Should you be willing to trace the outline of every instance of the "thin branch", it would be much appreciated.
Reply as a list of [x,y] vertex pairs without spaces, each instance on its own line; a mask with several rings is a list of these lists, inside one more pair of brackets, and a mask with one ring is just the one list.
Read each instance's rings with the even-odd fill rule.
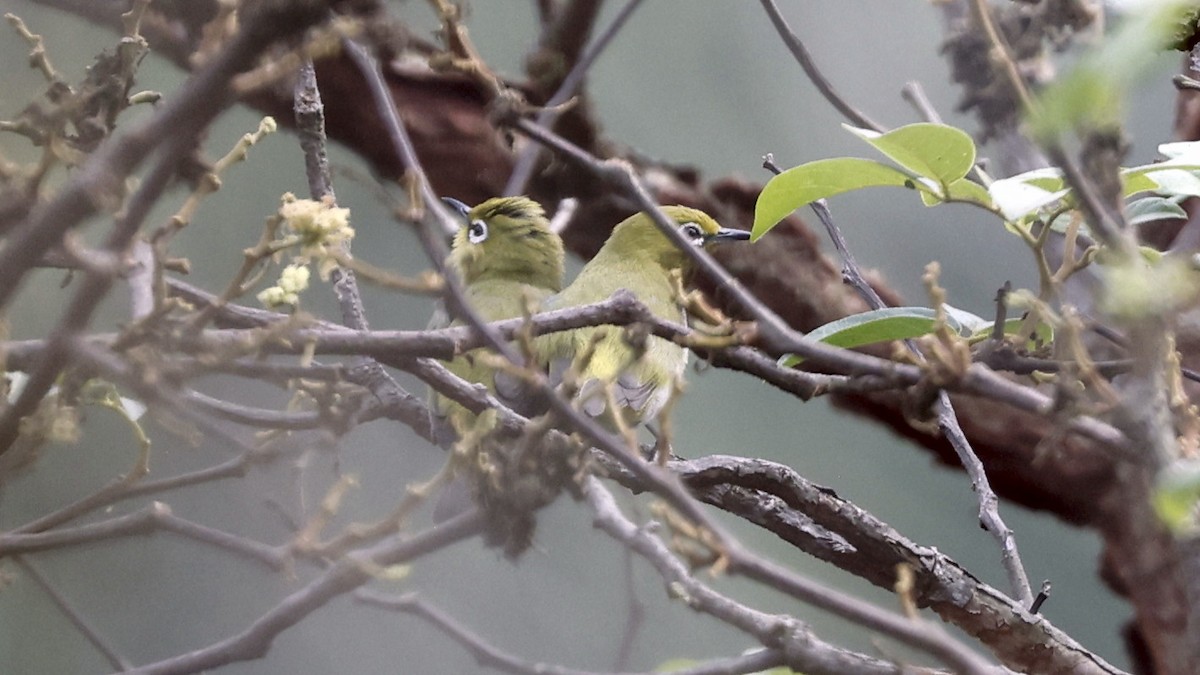
[[278,571],[284,569],[290,557],[285,547],[273,547],[198,524],[175,516],[166,504],[156,502],[140,510],[126,515],[72,528],[32,534],[0,534],[0,558],[4,557],[65,548],[130,536],[144,536],[159,530],[169,532],[228,551]]
[[890,636],[930,654],[958,672],[976,675],[999,675],[1003,669],[990,663],[955,639],[938,626],[919,618],[910,618],[887,612],[854,597],[837,592],[821,584],[805,578],[771,561],[744,551],[739,551],[730,555],[730,571],[758,581],[799,600],[824,609],[864,627]]
[[313,64],[311,59],[306,59],[298,72],[293,92],[293,106],[298,138],[304,154],[306,174],[312,199],[320,200],[327,197],[336,201],[326,147],[326,140],[324,110]]
[[622,560],[623,573],[622,577],[624,589],[626,612],[621,639],[614,662],[613,670],[623,670],[627,669],[637,638],[643,627],[646,617],[645,605],[638,595],[636,583],[633,552],[626,546]]
[[859,127],[881,132],[885,129],[851,105],[835,90],[832,84],[823,74],[816,65],[807,49],[782,16],[773,0],[759,0],[779,35],[805,72],[809,79],[826,99],[831,104],[845,117]]
[[1115,206],[1107,203],[1097,194],[1095,186],[1075,162],[1057,142],[1050,142],[1044,147],[1051,161],[1062,169],[1064,180],[1073,190],[1081,210],[1084,214],[1091,230],[1102,243],[1129,259],[1135,258],[1138,254],[1131,238],[1127,234],[1129,230],[1122,214]]
[[[919,368],[809,341],[787,328],[788,333],[768,348],[768,354],[794,353],[821,367],[851,374],[813,380],[811,375],[772,365],[772,360],[743,347],[726,351],[716,360],[756,374],[785,390],[816,395],[824,390],[871,391],[894,385],[914,385],[924,377]],[[304,343],[312,342],[318,354],[368,354],[390,363],[417,356],[448,358],[464,350],[488,345],[469,325],[431,331],[373,331],[362,335],[331,324],[319,323],[319,328],[296,330],[288,334],[289,342],[269,342],[261,347],[271,353],[298,353]],[[593,305],[542,313],[527,320],[537,334],[606,323],[617,325],[644,323],[658,336],[673,340],[686,338],[685,327],[650,316],[632,296],[617,294],[610,299]],[[974,364],[960,381],[946,384],[951,390],[986,397],[1028,412],[1050,416],[1055,410],[1053,398],[1007,380],[981,364]],[[1126,461],[1143,461],[1117,429],[1092,417],[1078,416],[1066,421],[1069,430],[1095,440]],[[252,339],[255,333],[235,330],[209,330],[189,339],[183,347],[196,350],[217,349]],[[19,363],[37,353],[45,344],[40,341],[1,343],[10,363]],[[488,324],[506,341],[526,324],[522,318]],[[238,307],[246,325],[259,325],[257,319],[283,317],[274,313]],[[96,335],[84,344],[103,347],[115,339],[113,335]],[[400,407],[417,410],[407,398]],[[231,370],[249,366],[231,365]]]
[[242,453],[219,464],[187,473],[155,480],[132,482],[126,477],[119,478],[94,493],[14,529],[8,534],[25,534],[43,532],[113,504],[137,497],[157,494],[223,479],[242,477],[252,465],[265,463],[283,455],[284,441],[280,438],[261,448],[245,447]]
[[[429,623],[463,647],[480,666],[520,675],[603,675],[594,671],[586,671],[540,662],[530,662],[501,650],[436,606],[424,600],[417,594],[389,595],[368,589],[361,589],[355,593],[355,599],[363,604],[415,616]],[[783,664],[783,656],[778,649],[731,659],[717,659],[684,669],[670,671],[674,675],[712,675],[761,671]]]
[[1006,39],[996,26],[986,0],[968,0],[974,20],[982,29],[992,47],[988,52],[989,59],[998,63],[1023,110],[1031,112],[1034,108],[1034,100],[1030,93]]
[[278,430],[290,430],[311,429],[328,425],[329,419],[325,413],[318,411],[305,411],[297,412],[258,408],[237,404],[210,396],[198,391],[187,391],[184,396],[190,401],[206,409],[215,416],[246,426]]
[[785,664],[793,670],[809,673],[896,673],[905,672],[901,667],[833,646],[817,637],[806,625],[792,617],[760,612],[715,591],[698,580],[649,527],[638,527],[622,514],[611,494],[596,478],[589,478],[585,486],[585,496],[593,512],[595,526],[619,541],[627,548],[647,560],[664,580],[682,596],[692,610],[708,614],[756,638],[769,649],[779,649],[787,656]]
[[938,396],[936,411],[939,429],[951,444],[970,479],[977,499],[979,521],[996,540],[1001,549],[1002,564],[1008,576],[1010,586],[1015,598],[1028,608],[1033,602],[1033,595],[1028,577],[1020,557],[1014,534],[1000,516],[998,499],[990,484],[983,464],[974,451],[961,428],[946,390],[940,390]]
[[14,560],[33,582],[41,588],[82,636],[98,650],[112,668],[118,671],[129,671],[133,664],[116,652],[83,615],[76,609],[30,561],[18,556]]
[[227,664],[261,657],[266,654],[274,640],[280,633],[301,621],[332,600],[370,581],[378,570],[412,560],[449,546],[478,533],[481,526],[481,519],[477,511],[472,511],[423,532],[412,535],[395,535],[367,549],[352,552],[334,562],[327,570],[303,587],[285,598],[250,624],[241,632],[209,645],[186,653],[132,669],[130,675],[182,675],[215,668]]
[[[551,129],[564,110],[562,106],[568,102],[582,84],[586,74],[599,56],[608,46],[643,0],[628,0],[611,23],[594,43],[574,65],[555,93],[546,103],[536,119],[536,125]],[[508,195],[523,194],[541,155],[541,145],[530,144],[518,155],[503,194]]]
[[[305,159],[306,171],[312,199],[336,201],[326,149],[324,108],[311,59],[306,59],[299,72],[293,95],[295,116]],[[352,329],[362,331],[369,330],[369,325],[354,271],[338,266],[332,272],[333,288],[341,312],[343,324]],[[349,379],[367,388],[382,402],[404,395],[401,387],[376,360],[359,356],[353,361],[348,373]],[[341,242],[341,253],[349,257],[351,245],[348,239]]]
[[[890,591],[895,583],[893,571],[901,563],[916,572],[916,601],[988,646],[1005,664],[1022,672],[1070,672],[1078,674],[1119,675],[1123,672],[1105,662],[1049,622],[1034,615],[1008,595],[980,581],[947,556],[933,548],[917,545],[865,510],[839,497],[834,491],[811,482],[790,467],[763,459],[716,455],[690,460],[671,460],[668,465],[685,482],[696,497],[767,530],[794,547]],[[635,477],[600,457],[606,475],[636,493],[646,489]],[[996,631],[997,625],[1010,628]]]
[[137,321],[146,317],[154,311],[154,254],[152,246],[143,240],[133,241],[131,248],[132,265],[124,277],[130,289],[130,314],[132,320]]
[[944,124],[942,118],[925,93],[919,81],[909,81],[901,88],[901,97],[913,107],[926,121],[937,124]]

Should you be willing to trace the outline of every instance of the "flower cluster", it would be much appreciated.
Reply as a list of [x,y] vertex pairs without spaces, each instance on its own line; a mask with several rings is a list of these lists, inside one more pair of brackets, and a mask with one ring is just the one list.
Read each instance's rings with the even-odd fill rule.
[[256,295],[259,302],[270,308],[286,305],[294,307],[299,305],[299,294],[308,288],[311,273],[306,264],[293,263],[282,270],[278,283],[274,286],[265,289]]
[[300,251],[299,257],[316,262],[320,278],[327,281],[331,271],[337,266],[340,255],[345,246],[354,236],[354,230],[350,226],[350,209],[334,206],[332,200],[297,199],[293,194],[286,193],[278,213],[287,228],[299,238]]
[[256,298],[264,305],[271,308],[287,305],[297,307],[300,293],[307,289],[311,273],[307,265],[315,263],[321,280],[327,280],[345,254],[346,246],[355,234],[350,225],[350,209],[336,207],[331,199],[317,200],[299,199],[290,193],[285,193],[278,214],[284,228],[283,248],[300,247],[292,263],[283,269],[277,284],[261,291]]

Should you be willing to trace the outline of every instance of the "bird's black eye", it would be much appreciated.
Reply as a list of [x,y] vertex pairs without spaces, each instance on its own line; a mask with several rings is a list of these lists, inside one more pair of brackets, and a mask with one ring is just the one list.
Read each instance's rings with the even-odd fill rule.
[[684,224],[681,229],[684,235],[694,244],[698,245],[703,243],[704,239],[704,234],[702,229],[697,224],[688,222]]
[[475,220],[470,223],[468,231],[468,240],[472,243],[477,244],[482,242],[488,238],[488,228],[486,223],[482,220]]

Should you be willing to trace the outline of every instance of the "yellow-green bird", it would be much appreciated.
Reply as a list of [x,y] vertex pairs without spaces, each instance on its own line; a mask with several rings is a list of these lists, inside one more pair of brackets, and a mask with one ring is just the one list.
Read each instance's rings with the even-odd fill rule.
[[[443,199],[465,218],[465,224],[455,235],[446,268],[461,279],[465,301],[487,322],[522,316],[529,302],[535,305],[563,288],[564,254],[560,237],[551,231],[543,209],[537,202],[525,197],[501,197],[487,200],[472,208],[459,200]],[[476,416],[461,405],[440,394],[434,393],[431,402],[435,440],[446,448],[456,438],[462,438],[474,427]],[[501,400],[507,402],[521,393],[514,378],[501,378],[498,384],[493,369],[478,358],[483,350],[473,350],[446,363],[449,370],[469,382],[482,383]],[[435,316],[430,327],[462,324],[461,319],[450,323],[445,316]]]
[[[665,339],[650,335],[641,350],[632,347],[619,326],[596,326],[549,334],[536,339],[534,349],[538,360],[550,370],[552,380],[557,381],[576,358],[590,348],[592,357],[581,364],[578,399],[586,413],[614,427],[615,420],[604,412],[608,408],[604,388],[611,383],[614,397],[625,423],[633,426],[653,419],[669,399],[674,380],[684,374],[688,350]],[[544,311],[584,305],[605,300],[621,288],[632,292],[655,316],[674,321],[687,321],[680,304],[672,272],[689,273],[691,260],[658,228],[648,214],[639,212],[617,225],[602,248],[567,288],[543,302]],[[749,239],[750,232],[723,228],[710,216],[697,209],[677,205],[661,207],[693,246],[705,246],[719,242]]]

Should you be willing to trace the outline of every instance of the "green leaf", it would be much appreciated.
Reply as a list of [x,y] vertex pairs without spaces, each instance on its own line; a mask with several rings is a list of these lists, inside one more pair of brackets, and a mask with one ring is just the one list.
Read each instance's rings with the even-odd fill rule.
[[949,201],[970,202],[978,204],[989,209],[996,208],[991,197],[986,188],[966,178],[962,178],[948,185],[945,198],[930,192],[920,191],[921,199],[926,206],[933,206]]
[[846,129],[871,145],[901,166],[919,175],[930,179],[942,185],[948,185],[965,177],[975,163],[976,151],[974,143],[969,134],[952,126],[929,123],[917,123],[904,126],[882,134],[871,130],[844,125]]
[[1183,141],[1160,144],[1157,148],[1159,153],[1171,160],[1188,160],[1194,162],[1200,159],[1200,141]]
[[1142,192],[1152,192],[1159,189],[1158,184],[1144,173],[1128,174],[1122,172],[1123,186],[1122,196],[1127,197]]
[[[867,187],[884,186],[917,188],[920,180],[893,167],[871,160],[856,158],[832,158],[807,163],[787,170],[773,177],[762,190],[756,204],[752,240],[758,240],[792,211],[816,200]],[[921,185],[924,190],[935,189],[927,185]]]
[[1177,198],[1156,196],[1151,196],[1133,201],[1127,205],[1125,215],[1129,224],[1135,226],[1143,223],[1169,219],[1187,219],[1187,213],[1179,204]]
[[948,304],[943,305],[947,315],[947,324],[961,335],[970,335],[982,330],[990,330],[994,323],[994,319],[987,319]]
[[1170,196],[1200,196],[1200,178],[1192,171],[1200,169],[1196,166],[1194,170],[1174,169],[1160,170],[1146,173],[1145,177],[1154,182],[1156,186],[1153,191],[1160,194]]
[[1120,174],[1125,182],[1125,196],[1145,191],[1150,191],[1168,195],[1200,196],[1200,177],[1196,177],[1200,169],[1200,142],[1190,141],[1159,144],[1158,149],[1168,160],[1121,170]]
[[1033,185],[1048,191],[1056,191],[1064,189],[1066,185],[1061,169],[1054,167],[1042,167],[1009,177],[1005,180],[1015,180]]
[[[850,348],[890,341],[912,338],[931,333],[935,324],[936,312],[932,309],[921,307],[895,307],[870,311],[845,317],[816,328],[805,336],[805,340],[822,342],[837,347]],[[780,358],[780,364],[789,367],[801,362],[803,358],[789,354]],[[951,316],[947,316],[947,324],[955,331],[961,333],[963,327]]]
[[1070,192],[1066,189],[1048,189],[1036,180],[1032,180],[1022,174],[1013,177],[994,181],[989,187],[988,191],[995,204],[1007,220],[1016,221],[1034,213],[1039,209],[1060,200]]

